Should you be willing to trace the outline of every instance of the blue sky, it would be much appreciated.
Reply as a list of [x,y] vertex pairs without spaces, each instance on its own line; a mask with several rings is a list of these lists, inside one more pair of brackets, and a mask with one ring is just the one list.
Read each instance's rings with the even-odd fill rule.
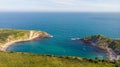
[[0,11],[35,11],[39,12],[40,11],[47,11],[45,12],[54,11],[61,11],[59,12],[64,11],[62,12],[67,11],[83,12],[120,12],[120,0],[0,0]]

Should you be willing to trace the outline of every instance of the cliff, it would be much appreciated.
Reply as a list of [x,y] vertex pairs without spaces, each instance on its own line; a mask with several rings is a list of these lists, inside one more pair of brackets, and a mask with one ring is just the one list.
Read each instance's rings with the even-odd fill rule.
[[10,45],[18,42],[29,41],[34,40],[40,38],[50,37],[50,35],[48,33],[40,31],[30,30],[22,30],[8,29],[0,29],[0,50],[5,51],[6,51],[6,50]]
[[110,55],[111,58],[109,59],[114,60],[118,60],[117,54],[118,55],[120,55],[120,39],[114,39],[101,35],[95,35],[93,36],[87,36],[80,40],[83,42],[83,43],[92,45],[93,46],[97,47],[101,49],[107,50]]

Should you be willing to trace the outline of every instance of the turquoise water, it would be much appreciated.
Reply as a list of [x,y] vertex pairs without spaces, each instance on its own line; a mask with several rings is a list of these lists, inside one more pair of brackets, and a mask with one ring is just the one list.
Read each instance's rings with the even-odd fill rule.
[[3,28],[13,28],[17,29],[38,30],[42,30],[47,32],[54,36],[55,37],[51,38],[46,39],[46,38],[38,40],[33,42],[29,42],[19,43],[15,44],[10,47],[9,47],[7,51],[26,52],[38,54],[52,54],[58,56],[77,56],[87,58],[94,58],[96,57],[103,58],[103,59],[108,57],[108,53],[107,52],[90,46],[81,44],[80,43],[79,41],[74,41],[70,40],[70,38],[79,37],[81,38],[85,36],[90,35],[100,34],[113,38],[119,38],[120,36],[120,13],[56,13],[43,13],[45,12],[39,13],[19,13],[15,12],[17,13],[0,13],[0,27]]

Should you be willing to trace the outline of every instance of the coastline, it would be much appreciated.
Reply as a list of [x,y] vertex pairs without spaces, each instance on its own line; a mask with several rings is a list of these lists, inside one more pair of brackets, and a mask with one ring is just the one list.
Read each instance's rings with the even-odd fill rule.
[[[120,59],[119,58],[117,54],[110,48],[101,46],[96,46],[96,44],[92,42],[90,43],[92,44],[88,44],[86,45],[90,45],[97,48],[107,51],[109,55],[109,58],[107,58],[111,61],[115,61]],[[81,43],[86,44],[85,42],[80,39]]]
[[113,61],[118,60],[116,53],[110,48],[106,48],[106,50],[109,54],[109,60]]
[[98,48],[102,49],[108,52],[109,56],[109,60],[112,61],[118,60],[118,56],[117,55],[112,49],[112,48],[100,46]]
[[43,38],[48,37],[46,38],[52,37],[52,36],[45,32],[44,31],[45,35],[46,36],[41,37],[41,35],[38,35],[32,36],[33,32],[31,31],[30,30],[30,34],[29,38],[25,39],[20,38],[22,39],[20,39],[11,41],[6,43],[2,46],[0,47],[0,51],[7,51],[8,48],[12,45],[16,43],[25,42],[32,41],[36,40],[40,38]]

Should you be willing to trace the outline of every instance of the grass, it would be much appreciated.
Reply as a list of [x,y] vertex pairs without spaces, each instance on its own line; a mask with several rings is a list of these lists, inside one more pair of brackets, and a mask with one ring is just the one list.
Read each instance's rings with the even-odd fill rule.
[[[0,52],[0,67],[120,67],[120,61],[113,62],[105,60],[92,59],[88,59],[77,57],[61,56],[57,57],[52,55],[40,55],[34,54],[22,53],[6,52]],[[19,39],[24,39],[29,38],[30,34],[30,30],[22,30],[6,29],[0,29],[0,46],[6,43],[7,42]],[[102,43],[104,42],[111,43],[111,40],[111,39],[101,36],[97,35],[98,36],[89,37],[85,37],[89,40],[90,39],[92,39],[92,41],[96,40],[100,42],[97,43]],[[45,33],[43,32],[34,31],[33,35],[34,34],[36,34],[37,33],[44,37],[45,35]],[[117,40],[114,42],[112,41],[113,43],[117,44],[113,47],[117,48],[119,47],[119,43]],[[111,45],[112,47],[112,44]]]
[[41,37],[43,34],[43,37],[45,33],[40,31],[28,30],[22,30],[8,29],[0,29],[0,46],[5,44],[7,42],[15,40],[24,39],[28,39],[30,35],[30,31],[33,31],[33,34],[37,34],[35,33],[41,34]]
[[100,46],[112,48],[117,55],[120,55],[120,39],[118,38],[119,39],[114,39],[101,35],[95,35],[93,36],[88,36],[84,38],[84,40],[86,43],[90,43],[93,42],[99,45],[96,46]]
[[22,53],[6,52],[0,52],[0,67],[115,67],[120,66],[120,61],[114,62],[114,63],[109,61],[101,60],[85,59],[80,58],[78,57],[74,57],[62,56],[58,57],[51,55],[38,55],[34,54]]

